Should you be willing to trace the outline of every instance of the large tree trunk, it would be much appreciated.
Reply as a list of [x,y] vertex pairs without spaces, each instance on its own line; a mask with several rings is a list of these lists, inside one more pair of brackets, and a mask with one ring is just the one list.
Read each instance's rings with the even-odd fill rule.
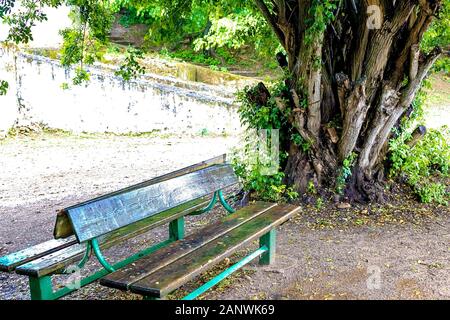
[[[419,45],[425,31],[440,8],[442,0],[346,0],[342,1],[294,0],[275,0],[271,1],[255,0],[256,4],[274,31],[287,53],[289,71],[291,76],[286,82],[291,90],[290,105],[279,103],[290,124],[312,147],[305,153],[293,143],[288,149],[289,155],[285,169],[287,182],[302,192],[311,181],[317,186],[332,187],[345,159],[354,153],[358,156],[353,169],[353,176],[347,190],[349,195],[355,200],[380,200],[379,182],[383,179],[384,168],[383,164],[388,142],[392,129],[410,106],[424,78],[442,51],[437,49],[426,55],[420,52]],[[326,3],[341,3],[339,8],[327,9]],[[326,13],[333,11],[335,18],[329,22]],[[376,22],[378,8],[381,20]]]

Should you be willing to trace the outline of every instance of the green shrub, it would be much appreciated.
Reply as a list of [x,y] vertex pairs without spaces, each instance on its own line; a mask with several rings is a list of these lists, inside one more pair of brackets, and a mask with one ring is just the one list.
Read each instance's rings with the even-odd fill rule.
[[447,204],[449,199],[449,195],[444,184],[434,182],[433,178],[448,177],[450,162],[450,132],[449,128],[445,126],[438,130],[430,130],[420,142],[411,148],[406,143],[410,137],[410,134],[404,133],[390,142],[390,160],[391,164],[390,175],[393,177],[403,176],[422,202],[427,203],[434,202],[442,204]]
[[279,201],[296,199],[298,195],[294,190],[283,183],[285,175],[281,170],[281,165],[287,158],[287,152],[284,150],[280,150],[280,165],[277,172],[267,176],[268,164],[264,164],[264,159],[260,159],[258,147],[255,147],[254,141],[252,137],[256,130],[267,129],[269,134],[270,130],[276,129],[280,129],[280,147],[284,145],[289,136],[289,130],[287,130],[287,120],[276,105],[274,97],[279,97],[288,89],[283,82],[270,87],[270,91],[272,98],[264,105],[258,105],[248,99],[248,94],[256,93],[257,88],[246,88],[242,91],[238,93],[238,100],[240,104],[239,112],[242,124],[248,128],[242,146],[234,150],[232,163],[237,174],[240,178],[246,191],[251,191],[254,197],[261,200],[278,202]]
[[298,197],[298,194],[290,188],[283,184],[284,174],[283,172],[278,172],[273,175],[265,175],[261,173],[264,171],[264,164],[258,163],[254,163],[248,155],[249,154],[241,151],[243,150],[235,150],[233,154],[232,164],[237,175],[240,179],[243,185],[244,190],[252,192],[253,198],[264,201],[278,202],[286,200],[292,200]]
[[445,185],[441,183],[433,183],[425,185],[416,185],[416,191],[420,198],[423,203],[429,203],[436,202],[441,204],[448,205],[448,196]]

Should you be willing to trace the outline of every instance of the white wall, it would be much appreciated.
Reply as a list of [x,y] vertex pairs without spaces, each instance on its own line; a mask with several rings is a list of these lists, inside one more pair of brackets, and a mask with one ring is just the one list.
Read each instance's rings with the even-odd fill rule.
[[8,82],[9,86],[8,93],[4,96],[0,96],[0,138],[6,135],[8,131],[14,124],[18,116],[17,99],[15,94],[16,90],[15,81],[15,63],[13,55],[7,53],[6,50],[0,47],[0,80],[4,80]]
[[[62,83],[71,83],[73,72],[62,67],[56,60],[20,53],[16,57],[16,74],[5,69],[5,61],[14,61],[4,49],[0,49],[0,78],[9,78],[12,87],[6,97],[0,97],[0,131],[6,132],[15,122],[19,125],[27,125],[31,123],[42,123],[50,127],[76,132],[111,132],[118,133],[158,131],[177,134],[186,133],[198,134],[203,128],[214,134],[238,134],[242,131],[236,107],[233,103],[234,98],[228,94],[221,94],[221,88],[150,75],[129,83],[125,83],[106,68],[101,66],[89,69],[91,74],[91,80],[88,86],[71,86],[69,90],[62,89]],[[18,78],[14,89],[14,76]],[[16,100],[21,101],[20,109]]]

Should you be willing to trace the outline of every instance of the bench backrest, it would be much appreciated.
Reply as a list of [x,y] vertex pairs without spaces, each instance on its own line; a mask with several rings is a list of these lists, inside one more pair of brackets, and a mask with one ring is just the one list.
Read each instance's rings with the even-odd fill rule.
[[[237,183],[237,178],[231,166],[227,164],[217,164],[211,161],[209,165],[204,168],[192,166],[178,171],[111,194],[100,197],[76,206],[63,210],[70,223],[72,230],[80,243],[87,241],[149,217],[164,212],[193,200],[201,198]],[[58,229],[58,220],[55,229],[56,234]]]

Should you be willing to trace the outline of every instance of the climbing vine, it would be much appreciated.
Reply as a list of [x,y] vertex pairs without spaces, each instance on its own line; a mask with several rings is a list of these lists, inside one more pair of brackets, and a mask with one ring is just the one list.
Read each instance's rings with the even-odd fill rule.
[[305,33],[305,43],[308,45],[312,44],[321,39],[322,36],[329,24],[334,18],[336,9],[338,8],[338,1],[334,0],[314,0],[309,10],[309,15],[310,17],[307,22],[308,26]]

